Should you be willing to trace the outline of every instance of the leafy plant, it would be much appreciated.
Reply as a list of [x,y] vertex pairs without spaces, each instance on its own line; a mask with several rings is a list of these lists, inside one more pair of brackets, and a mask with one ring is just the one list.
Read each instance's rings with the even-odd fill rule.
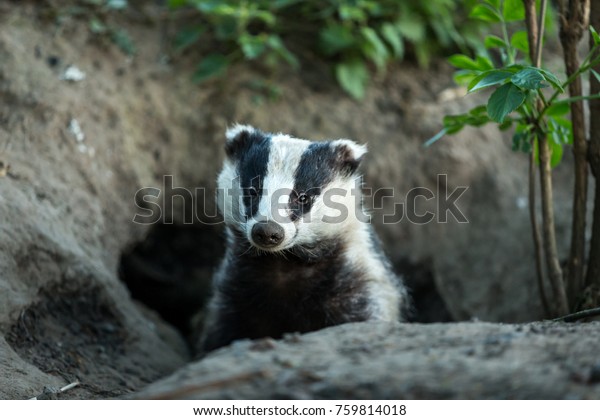
[[[576,306],[583,289],[583,274],[586,189],[588,172],[582,102],[600,98],[600,92],[584,96],[581,92],[580,76],[588,71],[600,82],[600,75],[592,68],[600,64],[600,35],[590,26],[591,49],[580,64],[576,54],[578,44],[587,21],[585,1],[560,2],[561,42],[565,51],[566,80],[562,81],[547,69],[541,67],[541,56],[546,0],[539,1],[542,12],[540,19],[536,21],[536,0],[485,0],[474,6],[470,14],[472,18],[499,25],[502,36],[488,35],[484,43],[487,50],[473,58],[459,53],[450,57],[449,62],[459,69],[455,75],[455,81],[466,84],[469,92],[493,88],[486,105],[479,106],[463,114],[446,116],[443,121],[443,129],[425,143],[428,147],[446,134],[456,134],[467,126],[477,127],[494,122],[500,130],[514,129],[512,141],[513,150],[530,154],[530,214],[536,251],[536,264],[541,298],[548,314],[562,315]],[[569,268],[564,277],[558,260],[553,222],[551,168],[560,163],[566,146],[573,146],[575,157],[575,185],[572,241]],[[533,170],[535,163],[539,163],[543,221],[543,242],[540,238],[535,215],[535,181]],[[548,275],[553,292],[552,304],[545,296],[541,264],[541,249],[543,245]],[[508,22],[517,22],[527,27],[510,34]],[[490,58],[490,50],[500,51],[501,62],[497,66]],[[589,261],[600,259],[599,250],[591,250]],[[568,89],[569,97],[561,96]],[[600,285],[600,279],[592,279]]]
[[[182,31],[177,39],[177,50],[181,51],[201,41],[215,47],[212,52],[206,55],[196,71],[195,78],[199,82],[223,75],[232,64],[243,60],[258,61],[272,68],[287,65],[297,71],[303,63],[300,57],[317,54],[331,64],[333,73],[340,86],[354,98],[362,98],[370,78],[371,66],[381,75],[390,62],[403,59],[407,51],[411,52],[422,65],[426,66],[433,53],[442,48],[464,48],[478,41],[477,37],[469,35],[469,31],[474,32],[477,25],[467,25],[462,36],[457,29],[456,17],[461,7],[451,0],[433,0],[426,2],[358,0],[328,0],[324,1],[274,0],[245,1],[241,0],[169,0],[170,8],[193,7],[198,13],[201,21],[194,27]],[[287,45],[290,39],[295,47],[293,52]]]

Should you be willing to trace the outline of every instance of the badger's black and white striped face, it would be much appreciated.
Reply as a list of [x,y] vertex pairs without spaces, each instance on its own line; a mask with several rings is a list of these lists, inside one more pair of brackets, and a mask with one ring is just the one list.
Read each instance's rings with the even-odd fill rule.
[[366,152],[366,147],[347,140],[338,140],[327,142],[314,142],[293,138],[287,135],[264,133],[252,127],[237,125],[227,131],[226,159],[218,180],[219,206],[228,226],[246,237],[251,245],[261,250],[276,252],[299,246],[309,247],[318,240],[338,237],[342,229],[348,229],[350,224],[357,221],[356,210],[360,205],[358,166],[362,157]]

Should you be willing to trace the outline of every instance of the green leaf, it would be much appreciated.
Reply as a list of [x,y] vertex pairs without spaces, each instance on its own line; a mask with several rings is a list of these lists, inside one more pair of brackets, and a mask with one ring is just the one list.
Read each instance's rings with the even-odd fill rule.
[[590,69],[591,72],[597,81],[600,82],[600,74],[593,69]]
[[408,15],[403,16],[396,26],[398,30],[402,36],[410,41],[417,43],[421,41],[425,38],[426,32],[426,25],[421,18],[417,15]]
[[214,53],[206,56],[200,63],[194,75],[193,80],[196,82],[202,82],[211,78],[216,77],[224,73],[227,68],[229,64],[229,60],[223,54]]
[[516,86],[511,83],[507,83],[499,88],[489,97],[487,108],[488,114],[495,122],[502,123],[507,115],[519,107],[524,101],[526,97],[525,93]]
[[469,111],[469,115],[472,116],[478,116],[487,115],[487,108],[485,105],[481,105],[473,108]]
[[511,78],[511,82],[518,87],[529,90],[536,90],[546,86],[544,84],[545,79],[541,72],[535,68],[526,68],[513,75]]
[[596,30],[591,26],[589,28],[594,44],[595,46],[600,45],[600,36]]
[[[512,36],[510,42],[512,47],[520,51],[528,57],[529,55],[529,45],[528,36],[526,31],[516,31]],[[521,2],[521,0],[518,1]]]
[[169,0],[168,2],[168,6],[173,9],[182,7],[187,5],[188,4],[188,0]]
[[560,81],[555,75],[550,72],[546,70],[541,68],[537,68],[538,71],[541,72],[547,82],[549,82],[554,88],[559,90],[560,92],[564,92],[564,90]]
[[505,131],[509,129],[513,126],[514,122],[514,120],[510,118],[506,118],[503,123],[501,123],[498,127],[499,130],[501,131]]
[[500,6],[500,4],[501,0],[484,0],[485,3],[487,3],[493,7],[494,9],[499,10]]
[[379,69],[383,68],[387,62],[389,55],[387,48],[381,39],[377,34],[375,30],[369,27],[361,27],[361,33],[366,43],[362,48],[363,52],[368,58],[372,60]]
[[302,0],[272,0],[271,3],[272,8],[276,10],[280,9],[284,9],[288,7],[302,2]]
[[245,58],[249,60],[255,59],[262,55],[266,48],[267,37],[263,34],[259,35],[252,35],[245,33],[239,37],[238,42],[243,53]]
[[570,110],[570,106],[569,103],[565,102],[558,102],[560,103],[555,103],[548,108],[546,112],[546,115],[551,116],[559,116],[567,114]]
[[454,73],[453,77],[454,81],[457,85],[469,85],[475,77],[476,78],[480,73],[481,72],[470,70],[459,70]]
[[89,28],[92,33],[97,34],[101,34],[106,32],[108,28],[107,29],[106,25],[96,18],[92,18],[89,23]]
[[384,23],[381,28],[381,35],[385,40],[392,48],[395,57],[402,58],[404,53],[404,43],[402,37],[400,33],[395,26],[390,23]]
[[491,86],[502,83],[509,78],[513,76],[513,73],[503,70],[491,70],[481,74],[472,81],[468,87],[468,92],[472,92]]
[[180,52],[186,49],[198,41],[203,33],[206,31],[206,27],[202,26],[197,26],[193,28],[187,28],[180,31],[176,36],[174,41],[176,50]]
[[355,99],[363,99],[366,85],[369,79],[368,71],[364,62],[360,60],[354,60],[347,62],[343,62],[336,65],[335,70],[336,78],[341,87]]
[[363,10],[359,7],[353,5],[347,4],[343,4],[339,7],[338,11],[341,21],[351,21],[364,22],[367,18],[367,16]]
[[271,12],[263,10],[259,10],[251,12],[251,16],[256,19],[263,21],[267,26],[271,27],[275,25],[276,21],[276,16],[271,13]]
[[319,32],[319,46],[321,50],[325,55],[330,56],[334,55],[346,49],[353,47],[356,41],[349,27],[337,24],[332,24],[325,27]]
[[555,167],[561,162],[563,155],[564,150],[562,145],[557,142],[553,141],[549,141],[548,143],[549,143],[551,154],[551,167]]
[[484,45],[487,49],[496,48],[507,48],[506,42],[501,38],[497,36],[493,35],[487,35],[485,38]]
[[524,5],[522,0],[504,0],[502,12],[505,22],[520,21],[525,20],[525,12]]
[[455,67],[460,69],[473,70],[481,70],[479,64],[474,60],[467,56],[463,54],[455,54],[448,58],[448,62]]
[[477,65],[479,70],[484,71],[494,69],[494,66],[490,59],[487,57],[479,55],[476,60]]
[[502,16],[493,7],[488,4],[478,4],[470,11],[469,17],[475,19],[487,22],[502,22]]
[[267,38],[267,44],[275,53],[286,61],[289,65],[295,69],[299,69],[300,65],[298,58],[286,47],[279,35],[273,34]]
[[532,140],[531,133],[528,129],[524,129],[520,126],[518,126],[513,136],[512,141],[512,150],[516,152],[530,153],[532,149]]
[[522,132],[515,132],[512,138],[512,150],[515,152],[521,151],[522,145],[526,137],[526,134]]

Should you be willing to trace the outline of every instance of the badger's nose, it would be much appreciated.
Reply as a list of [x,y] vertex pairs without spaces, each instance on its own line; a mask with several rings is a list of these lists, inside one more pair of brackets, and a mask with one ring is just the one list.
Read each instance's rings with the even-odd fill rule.
[[272,221],[262,221],[255,224],[252,229],[251,234],[253,241],[257,244],[263,247],[274,247],[280,244],[284,238],[284,230],[282,226]]

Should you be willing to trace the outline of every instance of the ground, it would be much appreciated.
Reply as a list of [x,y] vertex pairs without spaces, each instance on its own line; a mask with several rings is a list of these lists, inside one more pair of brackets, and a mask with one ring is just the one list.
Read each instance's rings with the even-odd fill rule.
[[[265,80],[263,70],[253,65],[238,66],[222,80],[198,86],[190,80],[199,54],[176,54],[169,44],[179,25],[147,2],[113,23],[127,28],[136,47],[136,56],[129,57],[108,39],[92,34],[87,24],[89,16],[75,16],[59,2],[0,1],[0,333],[0,399],[26,399],[78,380],[81,385],[53,397],[66,398],[103,398],[157,396],[191,396],[181,391],[191,376],[206,375],[189,384],[200,397],[277,397],[267,389],[278,383],[287,397],[447,397],[598,398],[598,358],[592,350],[598,343],[597,325],[517,324],[542,318],[533,272],[526,200],[526,158],[510,151],[510,143],[492,128],[468,131],[425,150],[421,145],[438,130],[444,113],[457,112],[478,101],[453,85],[450,68],[441,62],[424,71],[409,63],[392,67],[386,77],[376,78],[362,103],[350,99],[337,88],[330,74],[317,65],[296,74],[283,71],[265,79],[280,88],[279,98],[270,98],[257,80]],[[351,138],[370,146],[363,168],[369,186],[392,188],[402,197],[414,186],[428,187],[440,195],[460,186],[469,186],[459,204],[469,221],[415,225],[406,220],[387,226],[375,217],[375,226],[395,267],[411,287],[417,310],[415,321],[428,322],[482,320],[488,323],[380,325],[350,325],[278,341],[241,342],[193,364],[188,345],[197,332],[189,323],[205,302],[212,271],[222,251],[223,240],[212,200],[226,126],[237,121],[313,139]],[[183,188],[202,188],[190,210],[178,198],[164,208],[162,224],[144,225],[132,221],[144,206],[135,193],[144,187],[159,187],[165,204]],[[555,176],[558,238],[568,238],[570,197],[569,158]],[[240,371],[216,376],[222,364],[234,360]],[[393,203],[384,200],[374,212],[374,217],[389,210]],[[69,71],[83,76],[80,80],[64,80]],[[247,386],[257,379],[261,385],[254,393]],[[425,203],[419,211],[436,210],[435,204]],[[168,175],[173,176],[173,188],[164,186]],[[247,356],[253,366],[237,364]],[[178,371],[163,383],[150,384]],[[518,388],[505,387],[513,377]],[[194,224],[185,223],[194,209]],[[227,387],[211,388],[222,379]],[[437,183],[444,173],[448,183]]]

